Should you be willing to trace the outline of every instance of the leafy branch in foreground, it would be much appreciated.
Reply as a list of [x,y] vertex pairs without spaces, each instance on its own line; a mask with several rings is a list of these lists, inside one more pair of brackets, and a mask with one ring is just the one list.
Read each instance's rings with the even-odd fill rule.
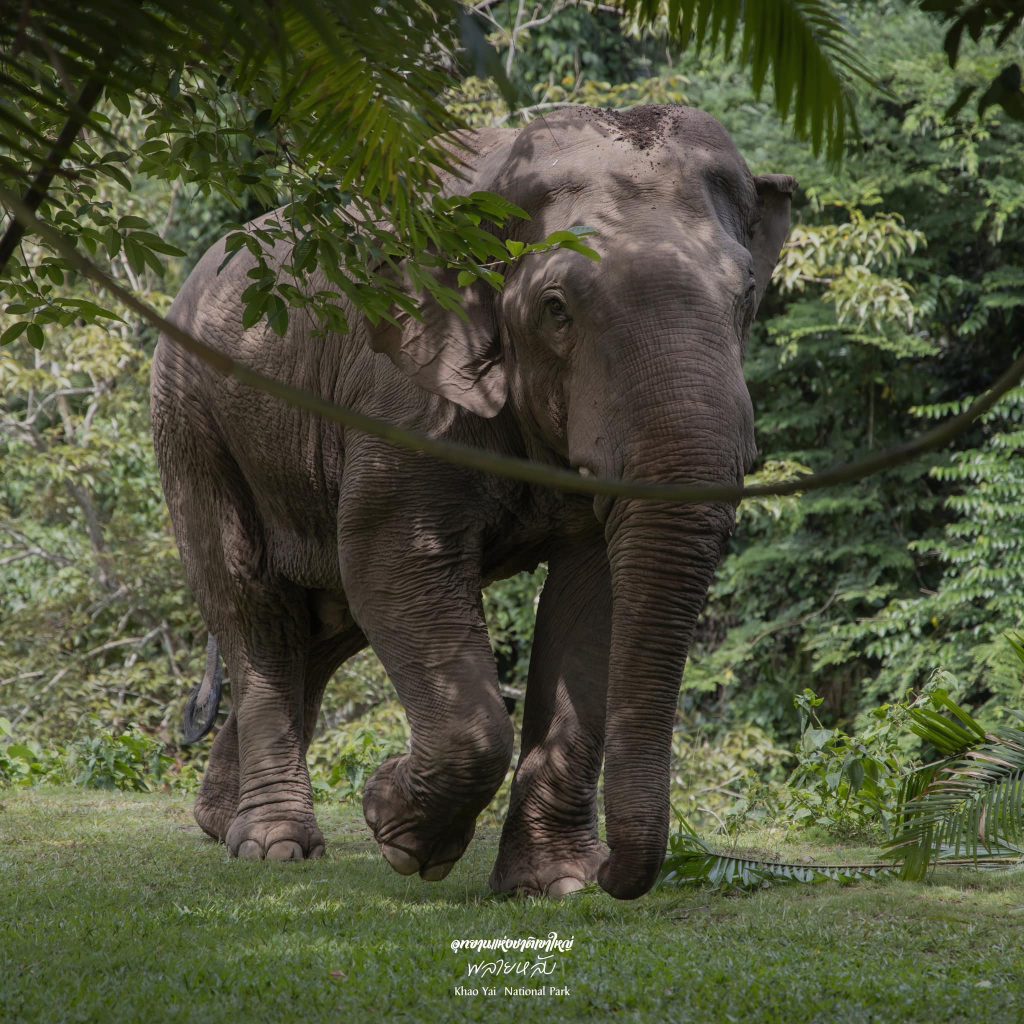
[[[951,69],[957,67],[963,35],[966,31],[977,44],[985,34],[992,39],[995,48],[1001,48],[1024,24],[1024,0],[920,0],[921,9],[934,15],[949,24],[943,45]],[[1024,120],[1024,93],[1021,89],[1021,67],[1015,62],[1006,66],[989,84],[977,102],[980,116],[988,106],[999,105],[1011,117],[1019,121]],[[947,113],[951,117],[962,109],[977,89],[977,85],[964,85]]]
[[[488,229],[522,212],[488,193],[443,199],[442,182],[462,166],[447,134],[464,126],[441,100],[464,51],[487,42],[463,31],[460,4],[396,0],[384,14],[367,0],[291,0],[250,4],[232,0],[157,0],[142,6],[123,0],[53,1],[44,5],[25,2],[21,16],[0,25],[0,159],[0,183],[92,256],[110,262],[123,255],[137,275],[148,265],[159,274],[158,254],[184,256],[141,217],[118,217],[139,177],[176,183],[186,192],[181,201],[214,193],[248,214],[285,206],[277,223],[233,235],[235,247],[247,246],[259,263],[245,302],[250,323],[265,316],[276,329],[286,326],[290,307],[305,308],[331,329],[345,329],[341,297],[372,318],[385,316],[394,304],[410,313],[418,305],[395,268],[410,267],[411,285],[457,307],[460,296],[428,271],[449,267],[471,272],[489,260],[508,258],[504,243]],[[11,216],[0,244],[0,285],[11,301],[6,310],[31,325],[29,340],[40,344],[45,324],[67,325],[84,314],[65,295],[74,270],[38,235],[22,248],[25,223]],[[289,267],[303,283],[318,267],[327,281],[317,291],[299,289],[270,270],[266,251],[284,240],[294,251]]]

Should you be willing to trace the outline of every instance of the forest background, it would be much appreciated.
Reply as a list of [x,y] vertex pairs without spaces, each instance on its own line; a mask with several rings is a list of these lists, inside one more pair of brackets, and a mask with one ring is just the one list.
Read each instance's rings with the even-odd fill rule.
[[[858,103],[859,129],[839,166],[825,161],[753,96],[746,69],[711,53],[678,55],[658,32],[631,33],[616,13],[555,2],[533,16],[515,1],[479,5],[481,20],[512,79],[533,98],[511,113],[494,85],[469,75],[453,86],[443,100],[472,124],[516,124],[565,102],[620,107],[647,102],[688,103],[721,119],[755,173],[789,173],[800,181],[790,242],[754,329],[745,365],[757,419],[760,481],[827,466],[891,445],[965,405],[1020,353],[1024,310],[1024,127],[997,107],[949,109],[964,86],[984,87],[1023,52],[1019,41],[965,48],[951,73],[939,23],[899,0],[840,5],[887,92],[865,90]],[[1024,390],[1018,388],[950,449],[843,489],[743,503],[735,536],[702,618],[680,697],[672,799],[681,813],[704,822],[771,807],[770,792],[794,766],[841,737],[849,751],[890,721],[885,707],[938,684],[991,721],[1022,702],[1019,663],[1002,635],[1024,624]],[[177,559],[149,437],[147,384],[154,332],[129,320],[48,328],[46,342],[26,328],[0,350],[0,753],[23,746],[44,767],[44,750],[73,749],[79,772],[118,782],[195,787],[208,747],[179,746],[184,703],[201,673],[206,636]],[[208,244],[276,203],[260,189],[234,198],[140,174],[126,183],[105,185],[130,236],[138,217],[138,243],[122,245],[108,264],[117,278],[162,311]],[[378,661],[368,651],[345,665],[329,688],[310,762],[319,795],[354,799],[370,769],[406,743],[404,717]],[[491,586],[485,599],[505,693],[522,697],[542,570]],[[109,108],[143,153],[160,142],[137,103]],[[807,688],[821,697],[815,736]]]

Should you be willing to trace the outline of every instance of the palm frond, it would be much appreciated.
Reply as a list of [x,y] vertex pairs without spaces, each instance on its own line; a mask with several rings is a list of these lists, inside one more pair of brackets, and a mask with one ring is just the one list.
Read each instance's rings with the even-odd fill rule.
[[[459,126],[438,98],[448,83],[446,56],[454,42],[459,6],[453,1],[430,5],[414,0],[396,0],[384,15],[368,0],[334,3],[321,0],[245,3],[240,0],[159,0],[143,6],[127,0],[50,0],[45,4],[27,3],[25,18],[0,26],[0,61],[9,75],[26,55],[52,65],[56,77],[70,83],[98,77],[108,90],[129,94],[152,92],[156,74],[172,76],[193,65],[205,65],[223,74],[225,87],[247,93],[262,74],[273,84],[276,100],[272,122],[286,110],[290,123],[305,128],[299,135],[300,157],[335,169],[343,165],[353,182],[372,174],[370,193],[387,199],[402,180],[431,180],[451,158],[430,141],[440,131]],[[31,66],[13,77],[21,97],[55,113],[66,113],[68,90],[55,81],[40,80]]]
[[980,856],[1019,859],[1022,854],[1020,844],[1024,839],[1024,729],[1003,726],[988,734],[982,743],[920,771],[907,792],[896,836],[888,845],[887,856],[901,863],[901,878],[921,878],[933,864],[962,854],[974,860]]
[[1006,639],[1019,659],[1024,663],[1024,640],[1019,633],[1006,634]]
[[684,829],[671,836],[669,849],[659,884],[670,888],[697,884],[713,889],[748,889],[760,887],[767,883],[816,883],[830,881],[845,883],[894,874],[898,869],[896,865],[884,863],[830,865],[807,863],[770,861],[717,852],[694,832]]
[[[1017,723],[988,730],[940,689],[908,708],[911,730],[942,754],[941,759],[922,766],[906,778],[899,797],[895,836],[886,846],[886,863],[827,865],[773,862],[719,853],[710,848],[682,818],[679,831],[671,837],[660,885],[681,885],[699,883],[715,888],[752,888],[770,881],[847,881],[896,873],[904,880],[921,880],[934,865],[1004,867],[1024,860],[1024,712],[1009,709],[1008,714]],[[1024,665],[1024,640],[1017,633],[1006,638]]]
[[837,5],[828,0],[666,0],[624,0],[624,10],[644,26],[664,16],[672,40],[682,48],[693,44],[698,51],[705,47],[731,55],[738,34],[740,59],[750,67],[755,94],[759,96],[770,75],[772,79],[775,109],[784,120],[791,116],[797,136],[810,140],[816,154],[824,150],[832,161],[840,159],[847,136],[857,129],[853,88],[858,81],[877,89],[882,88],[859,54],[856,42]]
[[[895,837],[889,844],[886,856],[900,863],[900,876],[909,879],[921,879],[932,865],[963,854],[976,861],[982,850],[987,857],[1018,859],[1024,854],[1019,844],[1024,840],[1024,728],[1007,724],[987,731],[974,717],[960,707],[942,690],[931,696],[932,707],[911,708],[911,730],[938,750],[943,759],[925,766],[908,778],[903,790]],[[1024,648],[1019,637],[1007,637],[1018,657],[1024,663]],[[1012,717],[1024,723],[1024,715],[1011,710]]]
[[[950,757],[967,752],[976,744],[986,739],[986,731],[971,715],[962,709],[942,690],[937,690],[930,696],[931,708],[923,705],[910,708],[910,730],[932,745],[944,756]],[[946,718],[940,711],[950,712],[954,718]]]

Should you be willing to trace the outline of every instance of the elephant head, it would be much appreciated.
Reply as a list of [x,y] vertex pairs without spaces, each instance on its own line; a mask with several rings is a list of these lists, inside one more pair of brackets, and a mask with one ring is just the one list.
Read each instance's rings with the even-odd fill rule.
[[[493,190],[523,207],[532,218],[514,226],[519,240],[533,242],[576,224],[593,228],[599,263],[565,250],[527,258],[511,269],[501,294],[480,283],[467,291],[467,319],[428,304],[423,320],[378,334],[372,343],[425,388],[487,418],[509,405],[524,434],[560,461],[596,475],[651,482],[739,482],[755,457],[752,409],[741,368],[745,341],[787,232],[794,179],[781,175],[752,176],[723,127],[711,117],[689,108],[641,107],[624,113],[568,108],[514,133],[486,136],[488,149],[475,160],[475,173],[458,188]],[[696,621],[735,515],[729,504],[681,505],[597,498],[593,510],[604,530],[611,572],[613,609],[605,752],[605,794],[610,855],[600,871],[599,883],[615,897],[635,897],[651,888],[663,860],[667,837],[671,737],[681,675]]]

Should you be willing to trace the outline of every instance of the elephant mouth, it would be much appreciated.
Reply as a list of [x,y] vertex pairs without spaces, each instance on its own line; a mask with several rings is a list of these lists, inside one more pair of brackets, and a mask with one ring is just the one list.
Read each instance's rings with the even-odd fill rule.
[[[593,512],[599,524],[604,526],[615,500],[613,497],[605,495],[595,495],[593,501]],[[571,463],[573,469],[583,478],[594,478],[600,475],[590,464],[582,463]]]
[[605,525],[615,501],[614,497],[606,495],[595,495],[593,503],[593,508],[594,514],[598,522],[601,526]]

